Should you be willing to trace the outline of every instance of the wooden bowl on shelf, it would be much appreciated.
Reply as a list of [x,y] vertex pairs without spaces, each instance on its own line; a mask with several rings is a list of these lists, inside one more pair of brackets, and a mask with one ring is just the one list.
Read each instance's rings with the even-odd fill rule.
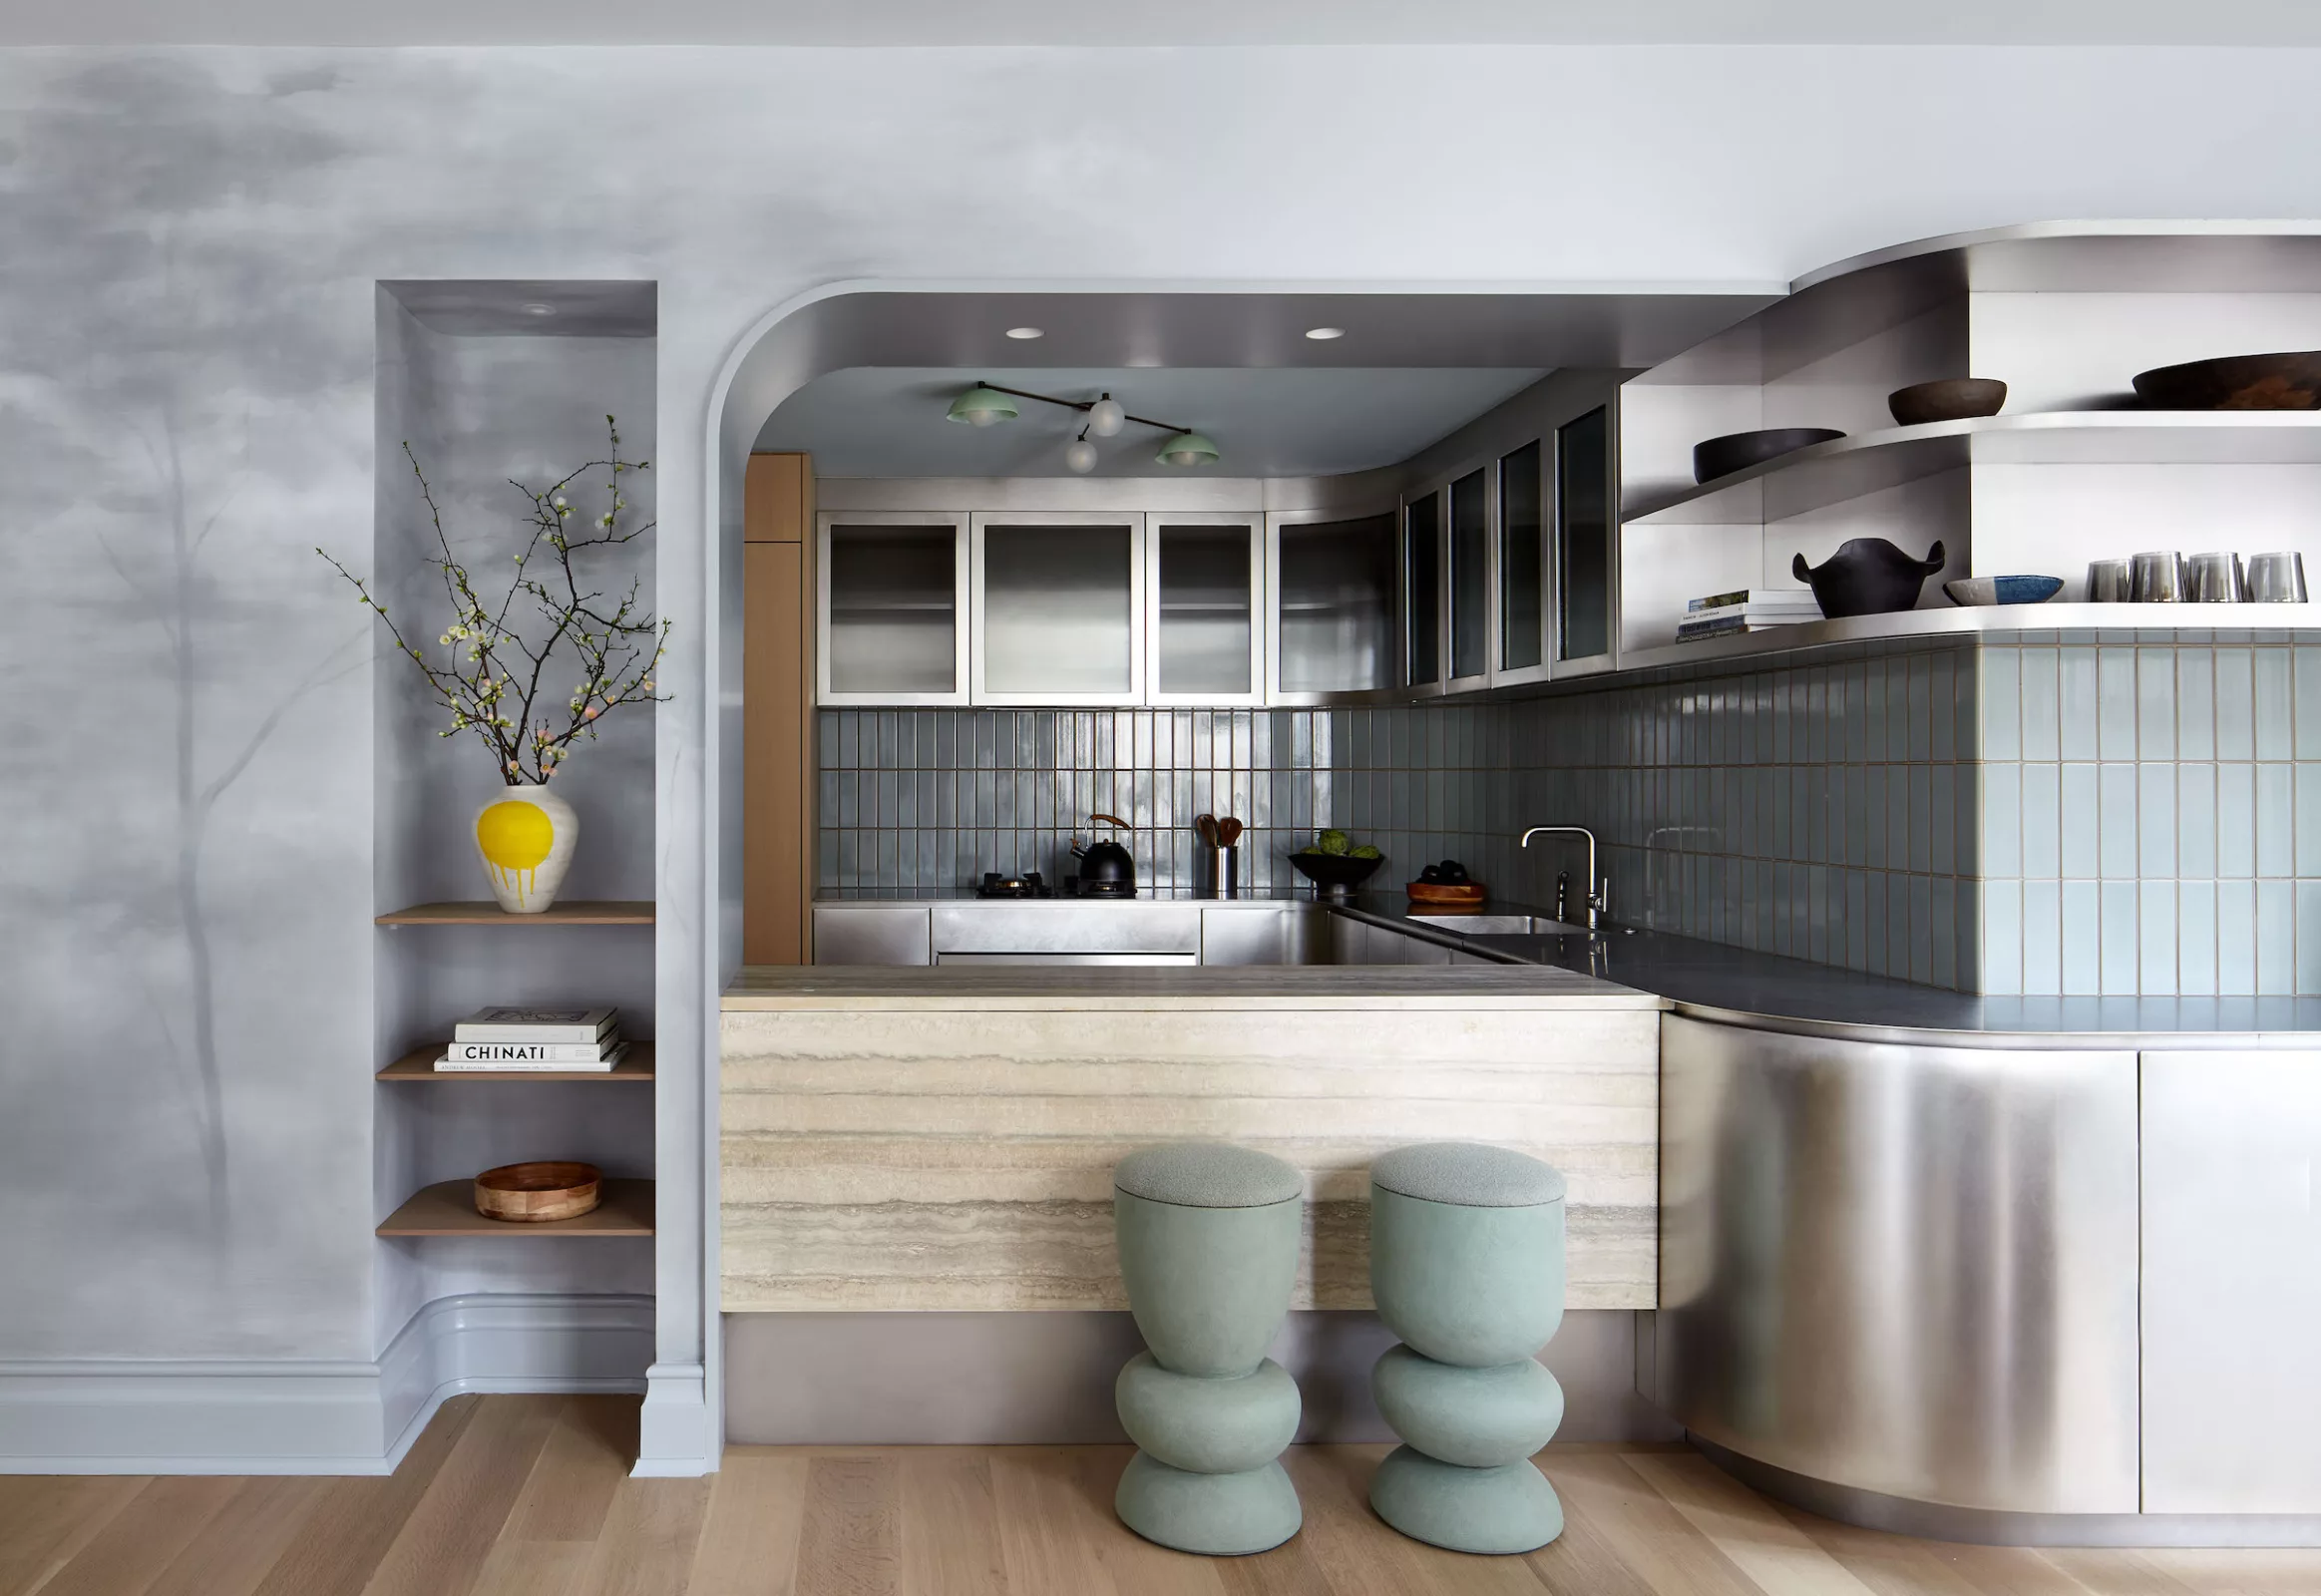
[[1424,906],[1436,912],[1478,911],[1487,901],[1487,889],[1479,881],[1453,885],[1413,881],[1406,885],[1406,894],[1411,904]]
[[516,1223],[541,1223],[575,1218],[594,1210],[599,1204],[601,1175],[594,1165],[576,1161],[537,1161],[516,1163],[487,1170],[474,1179],[474,1196],[477,1212],[487,1219]]

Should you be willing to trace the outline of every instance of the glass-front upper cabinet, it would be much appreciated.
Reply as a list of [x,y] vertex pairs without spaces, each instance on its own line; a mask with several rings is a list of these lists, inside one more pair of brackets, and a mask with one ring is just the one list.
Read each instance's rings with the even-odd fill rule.
[[1338,694],[1389,691],[1402,685],[1398,514],[1391,506],[1371,515],[1328,518],[1276,513],[1268,518],[1268,587],[1275,631],[1268,651],[1270,702],[1312,702]]
[[1264,701],[1265,535],[1262,517],[1199,514],[1147,515],[1147,590],[1152,601],[1147,623],[1146,702],[1154,704],[1256,705]]
[[1447,691],[1468,691],[1490,685],[1492,625],[1490,472],[1480,467],[1453,480],[1447,488],[1446,592],[1449,663]]
[[1415,688],[1438,686],[1441,680],[1442,588],[1442,493],[1438,490],[1408,501],[1403,508],[1401,590],[1405,647],[1402,684]]
[[819,624],[818,701],[827,704],[963,704],[968,701],[968,517],[959,515],[861,512],[819,515],[817,556]]
[[1559,426],[1556,436],[1555,538],[1557,610],[1557,661],[1570,662],[1605,658],[1613,653],[1613,621],[1616,603],[1613,521],[1614,475],[1609,407],[1599,406]]
[[1497,547],[1498,634],[1493,683],[1503,685],[1542,680],[1548,675],[1550,598],[1547,527],[1545,509],[1547,502],[1546,451],[1539,440],[1505,454],[1496,463],[1499,514]]
[[971,516],[970,698],[975,704],[1116,705],[1142,702],[1145,671],[1145,519],[1142,515],[990,514]]

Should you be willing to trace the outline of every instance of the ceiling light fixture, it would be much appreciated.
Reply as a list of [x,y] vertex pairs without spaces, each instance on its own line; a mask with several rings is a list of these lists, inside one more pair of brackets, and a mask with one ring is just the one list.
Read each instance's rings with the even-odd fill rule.
[[947,418],[980,427],[1013,418],[1019,413],[1012,399],[1025,399],[1082,413],[1086,417],[1080,432],[1066,452],[1066,466],[1083,475],[1097,464],[1096,448],[1087,439],[1091,432],[1107,437],[1128,423],[1133,422],[1171,435],[1157,458],[1160,463],[1183,467],[1206,465],[1221,457],[1216,443],[1191,429],[1127,413],[1107,392],[1098,401],[1076,401],[979,381],[953,400]]
[[1318,341],[1330,341],[1345,336],[1345,328],[1330,326],[1318,326],[1305,331],[1306,339]]
[[536,317],[551,317],[558,313],[555,304],[543,301],[532,301],[521,304],[520,308],[524,314]]
[[947,419],[981,428],[1016,418],[1020,411],[1005,391],[978,383],[957,397],[947,411]]
[[1212,463],[1220,457],[1216,444],[1200,433],[1183,429],[1166,441],[1157,457],[1159,463],[1180,467],[1196,467]]
[[1045,335],[1043,329],[1032,326],[1018,326],[1006,329],[1004,336],[1013,340],[1035,340]]

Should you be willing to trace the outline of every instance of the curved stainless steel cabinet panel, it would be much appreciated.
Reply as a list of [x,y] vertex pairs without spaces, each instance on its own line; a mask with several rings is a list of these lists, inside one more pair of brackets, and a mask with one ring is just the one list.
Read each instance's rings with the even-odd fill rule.
[[2008,1052],[1853,1042],[1723,1026],[1672,1015],[1664,1018],[1662,1088],[1662,1260],[1654,1396],[1685,1426],[1739,1453],[1822,1481],[1928,1502],[2023,1512],[2129,1513],[2138,1510],[2137,1078],[2133,1052]]
[[897,967],[925,966],[933,963],[930,906],[924,904],[866,902],[813,905],[814,955],[815,964]]

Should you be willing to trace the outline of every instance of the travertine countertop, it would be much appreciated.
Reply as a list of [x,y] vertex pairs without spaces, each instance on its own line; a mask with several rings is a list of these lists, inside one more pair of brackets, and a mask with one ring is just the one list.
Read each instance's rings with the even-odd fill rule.
[[1302,1007],[1658,1009],[1668,1005],[1661,998],[1550,966],[1471,966],[992,967],[745,967],[727,989],[721,1005],[728,1010],[817,1008],[839,1006],[1099,1009],[1130,1004],[1141,1008]]

